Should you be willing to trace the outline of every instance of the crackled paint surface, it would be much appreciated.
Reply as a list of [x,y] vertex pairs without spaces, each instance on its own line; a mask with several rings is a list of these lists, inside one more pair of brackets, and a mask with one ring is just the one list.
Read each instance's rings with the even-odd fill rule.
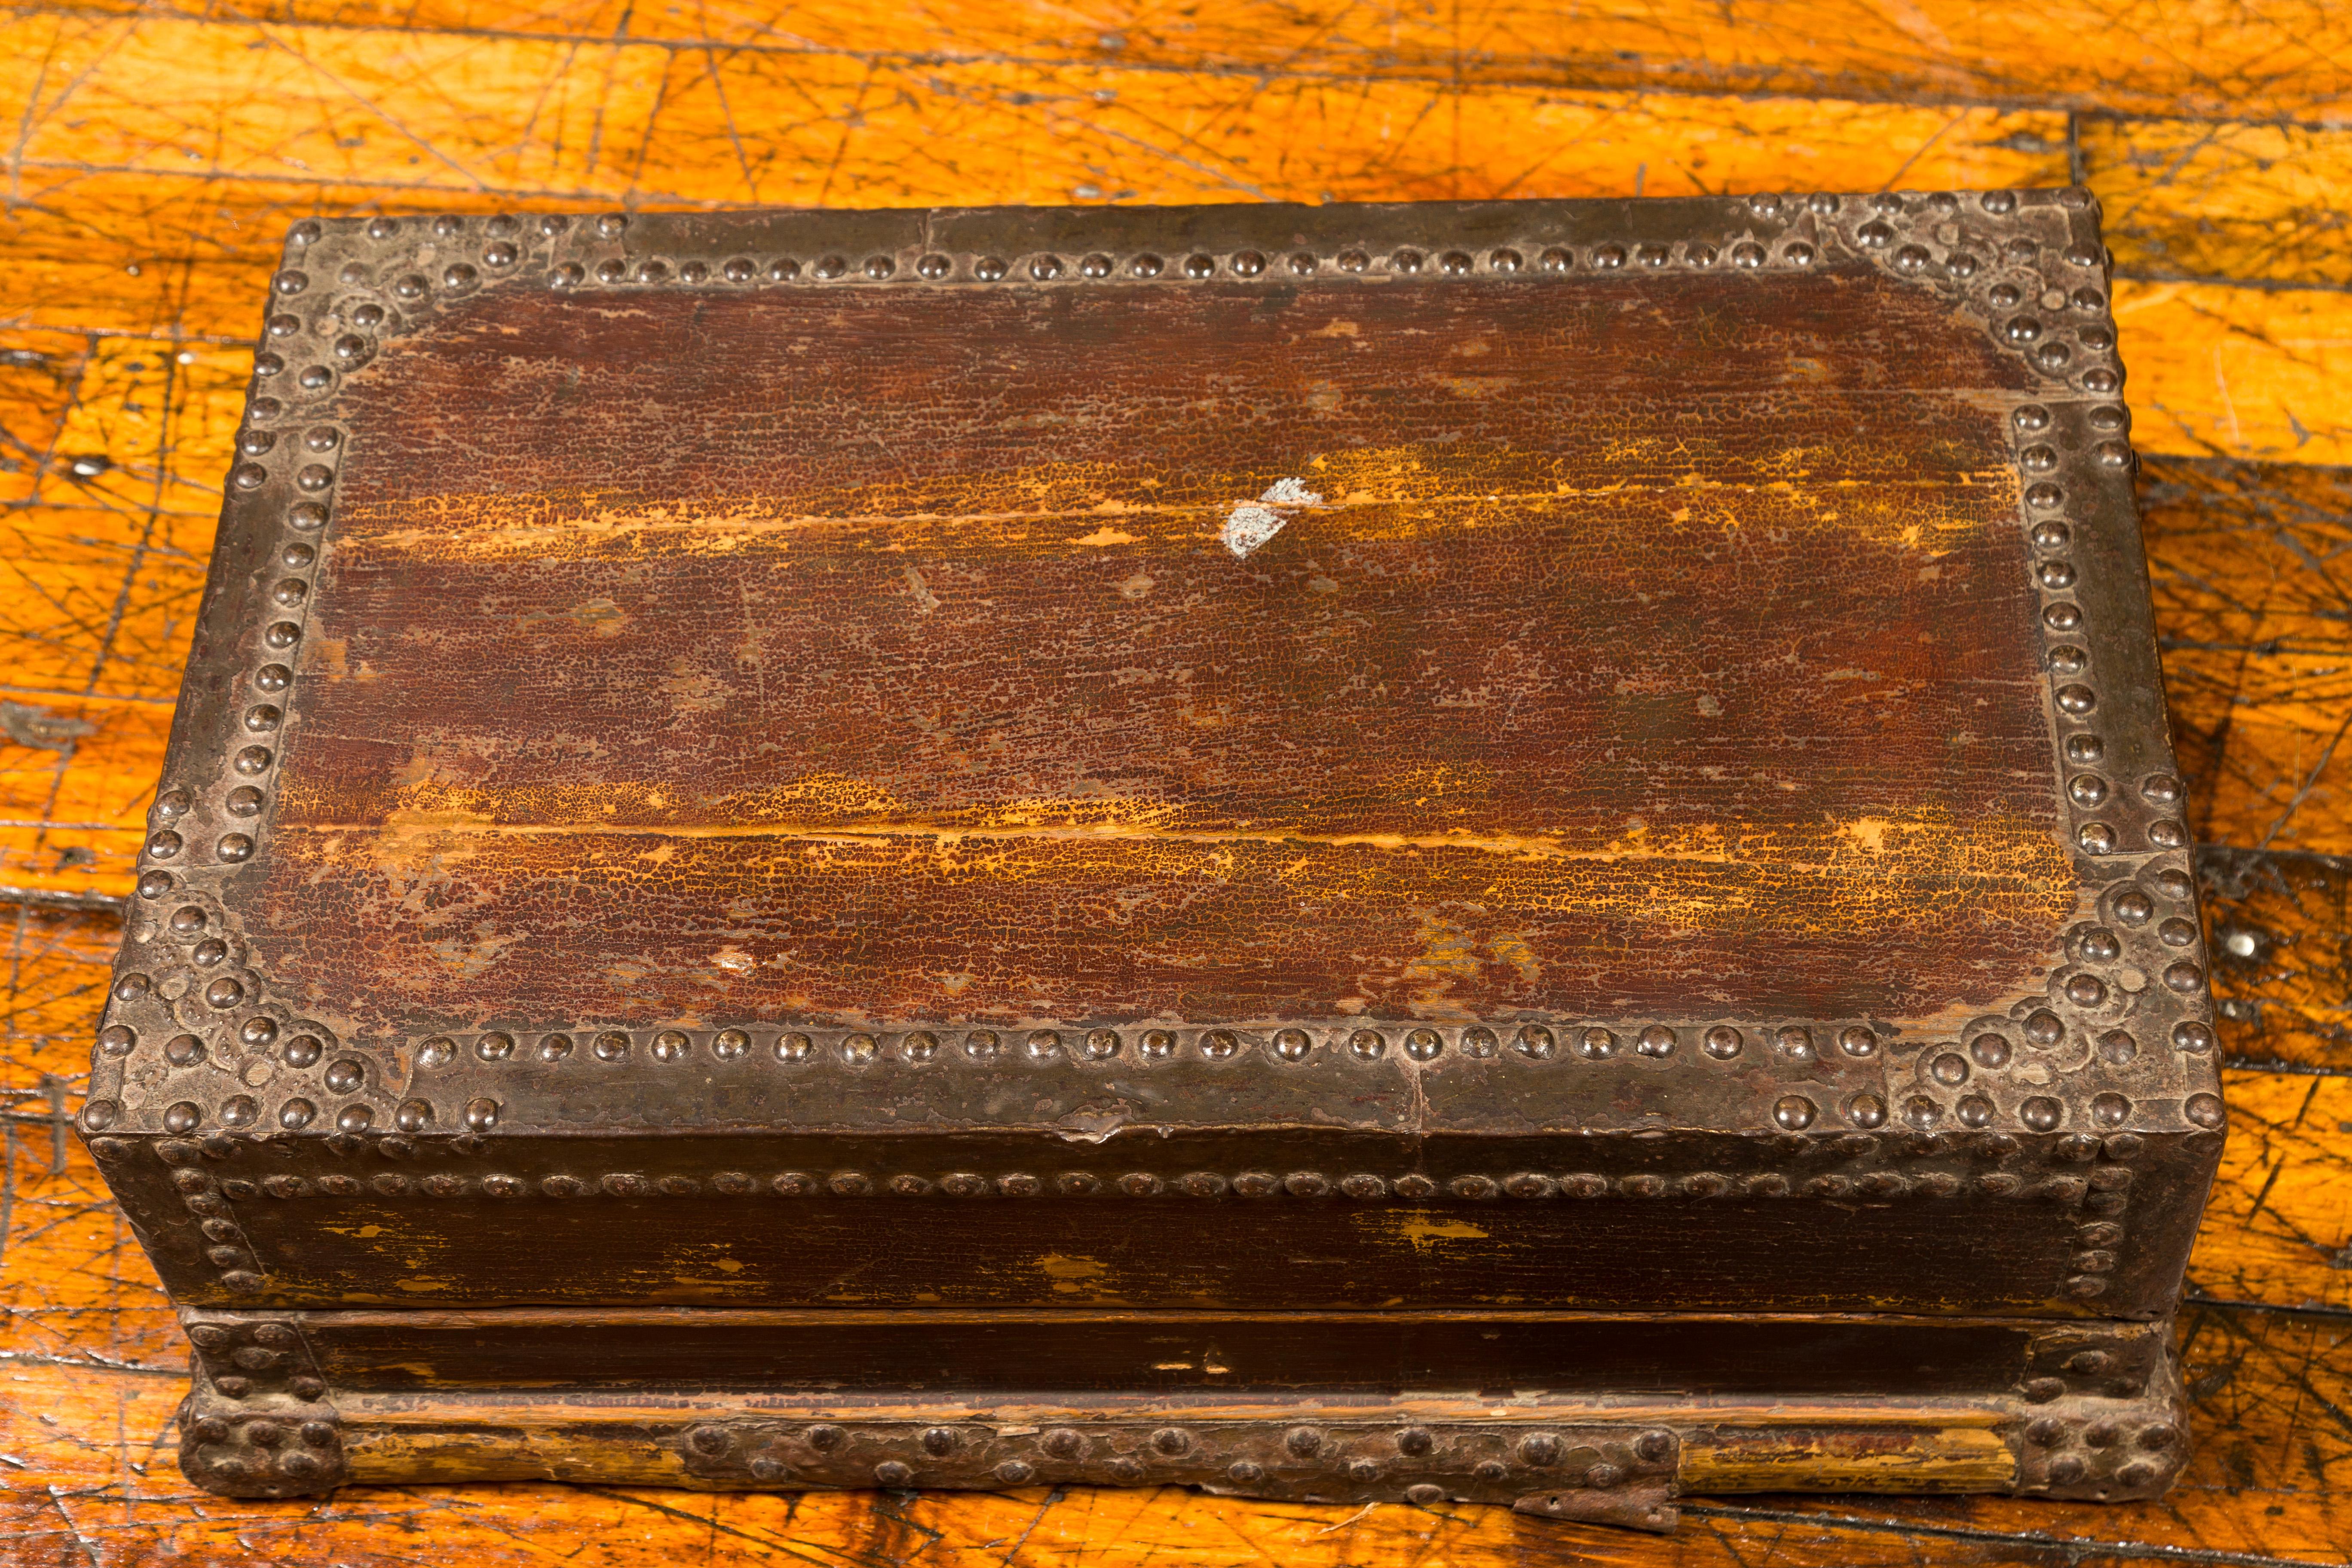
[[[1686,1007],[1696,994],[1754,1015],[1901,1016],[1986,1005],[2031,981],[2072,906],[1999,393],[2018,373],[1923,293],[1856,274],[1760,293],[1740,279],[1454,290],[1106,288],[1085,294],[645,296],[590,312],[557,295],[505,293],[352,379],[353,444],[274,834],[269,885],[249,913],[278,979],[339,1016],[466,1019],[487,995],[518,1018],[632,1015],[883,1018],[1431,1016]],[[1224,541],[1234,506],[1311,481],[1320,498],[1242,560]]]

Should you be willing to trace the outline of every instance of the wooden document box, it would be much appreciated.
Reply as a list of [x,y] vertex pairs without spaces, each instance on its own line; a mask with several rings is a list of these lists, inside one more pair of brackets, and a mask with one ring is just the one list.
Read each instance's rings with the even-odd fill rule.
[[299,224],[281,270],[83,1126],[195,1344],[182,1462],[201,1486],[270,1497],[355,1481],[551,1476],[718,1488],[1182,1483],[1287,1499],[1463,1500],[1665,1526],[1678,1490],[1878,1487],[2140,1498],[2168,1484],[2185,1448],[2168,1329],[2222,1127],[2199,925],[2150,623],[2104,253],[2087,195],[2056,192],[1581,203],[370,219]]

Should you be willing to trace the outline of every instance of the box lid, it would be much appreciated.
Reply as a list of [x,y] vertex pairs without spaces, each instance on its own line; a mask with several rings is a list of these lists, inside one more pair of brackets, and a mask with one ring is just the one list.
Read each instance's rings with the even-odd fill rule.
[[[1444,1204],[1601,1190],[1757,1212],[1840,1205],[1840,1227],[1937,1228],[1897,1194],[1948,1199],[2005,1232],[2021,1194],[2055,1197],[2010,1269],[1965,1258],[1919,1291],[1816,1273],[1786,1298],[2150,1311],[2175,1289],[2220,1124],[2179,781],[2174,776],[2131,493],[2126,418],[2095,213],[2082,192],[1412,205],[604,216],[305,222],[276,279],[238,461],[84,1128],[126,1147],[207,1138],[314,1194],[438,1163],[468,1200],[710,1192],[720,1177],[822,1200],[968,1193]],[[2118,1289],[2112,1218],[2084,1215],[2154,1139],[2182,1154]],[[372,1294],[257,1255],[187,1289]],[[1691,1299],[1679,1251],[1611,1304]],[[1747,1225],[1761,1269],[1790,1217]],[[964,1225],[935,1207],[843,1222]]]

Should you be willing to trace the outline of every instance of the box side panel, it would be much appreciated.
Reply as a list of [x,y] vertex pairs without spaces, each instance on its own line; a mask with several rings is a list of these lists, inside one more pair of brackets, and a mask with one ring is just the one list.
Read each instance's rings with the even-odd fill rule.
[[[1593,1315],[1540,1311],[1307,1313],[962,1310],[509,1310],[460,1312],[417,1310],[189,1314],[188,1324],[215,1377],[245,1377],[257,1389],[300,1366],[322,1377],[331,1396],[470,1387],[603,1392],[730,1384],[798,1393],[941,1389],[1000,1395],[1013,1391],[1305,1391],[1384,1394],[1439,1391],[1516,1396],[1516,1391],[1738,1399],[1763,1396],[1864,1398],[1898,1388],[1923,1398],[2022,1393],[2132,1397],[2145,1391],[2165,1352],[2162,1326],[2090,1321],[2063,1328],[2024,1320],[1671,1314]],[[254,1368],[250,1347],[278,1335],[263,1324],[291,1325],[302,1351]]]
[[[1533,1308],[2062,1313],[2149,1318],[2177,1287],[2180,1158],[2203,1170],[2203,1150],[2135,1149],[2132,1163],[2054,1138],[1997,1158],[1816,1141],[1619,1139],[1497,1149],[1468,1141],[1156,1134],[1095,1144],[965,1139],[947,1168],[877,1165],[891,1143],[844,1139],[696,1139],[427,1141],[395,1161],[314,1139],[258,1148],[220,1141],[217,1160],[188,1142],[108,1141],[119,1193],[145,1228],[175,1295],[209,1305],[472,1307],[516,1303],[1205,1308]],[[1334,1161],[1322,1170],[1284,1164],[1304,1148]]]

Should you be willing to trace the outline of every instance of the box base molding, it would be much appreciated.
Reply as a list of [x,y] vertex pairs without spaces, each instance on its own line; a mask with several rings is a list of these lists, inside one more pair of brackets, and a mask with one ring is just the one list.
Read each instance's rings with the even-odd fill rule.
[[2092,1500],[2144,1500],[2162,1493],[2186,1460],[2186,1409],[2170,1357],[2139,1395],[1807,1401],[1320,1394],[1308,1390],[1202,1395],[1034,1394],[974,1401],[928,1390],[826,1397],[741,1385],[620,1393],[487,1387],[343,1394],[307,1401],[283,1391],[235,1398],[219,1391],[198,1359],[181,1417],[183,1470],[199,1488],[236,1498],[289,1497],[358,1486],[537,1480],[711,1489],[1003,1489],[1034,1486],[1192,1486],[1212,1493],[1314,1503],[1488,1503],[1549,1517],[1669,1531],[1682,1494],[1761,1491],[1997,1492]]

